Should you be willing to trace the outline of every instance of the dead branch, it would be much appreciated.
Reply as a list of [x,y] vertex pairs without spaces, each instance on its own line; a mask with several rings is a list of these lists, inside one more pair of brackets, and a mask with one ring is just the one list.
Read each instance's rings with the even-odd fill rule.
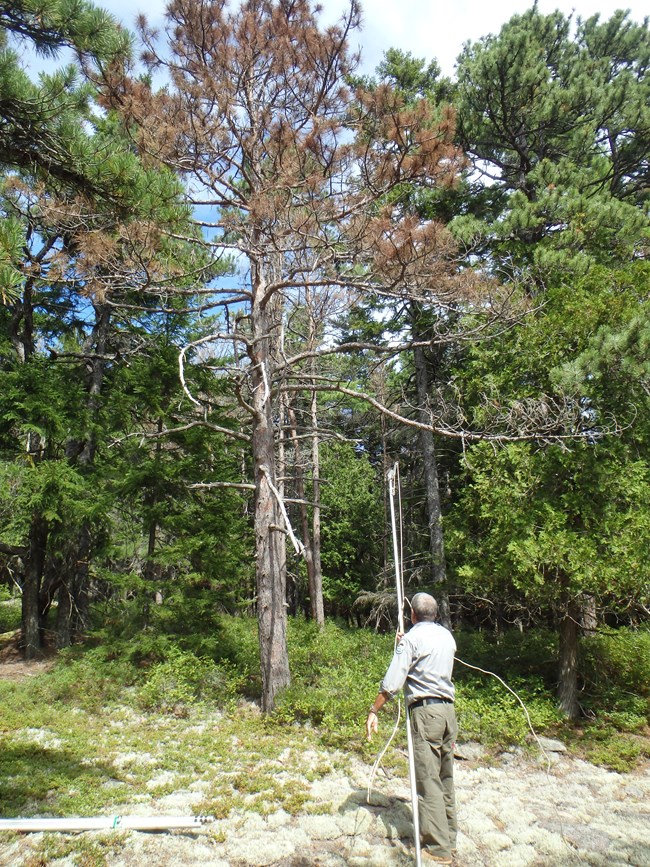
[[426,430],[443,437],[458,440],[464,443],[477,442],[507,443],[533,441],[566,446],[571,442],[582,440],[592,441],[620,432],[616,423],[611,427],[600,426],[596,429],[593,425],[585,426],[584,412],[574,399],[568,398],[553,398],[545,395],[539,398],[516,401],[507,407],[502,407],[486,398],[484,405],[492,414],[489,426],[481,431],[474,431],[463,425],[466,421],[457,404],[453,407],[456,417],[454,424],[447,423],[429,407],[431,420],[428,424],[409,417],[388,407],[371,395],[345,386],[338,382],[310,378],[308,382],[283,384],[279,389],[294,392],[309,389],[322,392],[336,392],[364,402],[382,414],[405,426],[421,430]]

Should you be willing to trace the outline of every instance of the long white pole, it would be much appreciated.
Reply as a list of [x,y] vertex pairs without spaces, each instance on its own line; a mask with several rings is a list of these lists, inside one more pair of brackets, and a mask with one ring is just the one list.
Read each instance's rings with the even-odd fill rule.
[[[394,467],[388,471],[388,476],[390,495],[391,522],[396,581],[399,630],[403,634],[405,630],[404,619],[404,606],[401,555],[399,548],[396,524],[394,499],[397,485],[399,467],[396,462]],[[405,700],[406,712],[407,748],[414,832],[414,839],[417,867],[421,867],[421,849],[420,844],[418,799],[412,738],[409,710]]]
[[195,828],[212,821],[213,817],[161,816],[116,816],[101,817],[41,818],[28,818],[0,819],[0,831],[35,832],[53,831],[66,832],[109,829],[122,830],[160,831],[181,828]]

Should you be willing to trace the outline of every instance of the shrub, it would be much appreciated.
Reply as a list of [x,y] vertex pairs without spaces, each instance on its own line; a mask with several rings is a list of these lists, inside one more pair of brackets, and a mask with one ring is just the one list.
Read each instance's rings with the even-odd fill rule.
[[602,706],[630,711],[634,714],[650,712],[650,628],[640,630],[624,629],[598,634],[582,642],[583,667],[588,706],[592,709]]
[[114,659],[107,655],[104,648],[73,647],[59,652],[56,666],[47,676],[34,679],[34,689],[44,703],[61,702],[73,703],[87,710],[94,710],[109,703],[124,701],[125,689],[136,683],[140,674],[130,661],[122,658]]
[[585,750],[586,757],[593,763],[621,773],[628,772],[635,767],[642,753],[641,744],[629,737],[622,736],[616,732],[606,729],[597,733],[592,731],[590,739],[586,745]]
[[19,597],[13,597],[5,586],[0,585],[0,634],[14,631],[20,628],[21,624],[21,601]]
[[517,699],[497,681],[489,678],[485,681],[465,681],[457,686],[457,713],[461,741],[476,740],[488,745],[505,748],[513,744],[524,744],[530,736],[529,717],[536,734],[560,724],[560,717],[552,698],[537,693],[525,684],[512,680],[508,684],[519,696],[527,711],[528,717]]
[[172,712],[178,715],[186,715],[189,708],[203,702],[211,702],[221,707],[227,707],[232,705],[243,688],[244,678],[232,665],[224,661],[217,665],[214,661],[177,649],[172,650],[166,660],[155,665],[148,672],[145,682],[139,691],[139,700],[144,708],[164,712]]
[[292,684],[279,695],[273,719],[282,723],[306,721],[321,727],[324,739],[331,745],[348,745],[359,740],[367,708],[375,696],[393,649],[393,638],[389,636],[378,636],[366,630],[352,629],[328,621],[321,631],[314,624],[297,619],[290,621],[289,643]]

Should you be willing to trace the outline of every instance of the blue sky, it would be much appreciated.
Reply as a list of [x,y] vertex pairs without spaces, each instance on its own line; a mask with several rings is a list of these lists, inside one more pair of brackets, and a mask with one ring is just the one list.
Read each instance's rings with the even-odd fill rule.
[[[520,0],[451,0],[444,3],[440,0],[362,0],[364,15],[364,28],[352,37],[353,47],[362,47],[364,72],[372,73],[388,48],[396,47],[428,60],[436,58],[446,74],[452,75],[455,61],[466,40],[474,41],[487,34],[496,32],[512,15],[526,11],[533,3]],[[613,0],[538,0],[538,9],[546,14],[558,8],[566,14],[574,13],[584,18],[600,12],[601,18],[608,18],[619,8],[630,9],[632,19],[640,22],[649,13],[647,0],[635,0],[627,3]],[[138,12],[144,11],[152,21],[159,20],[167,3],[162,0],[96,0],[97,4],[103,6],[131,28]],[[347,5],[346,0],[321,0],[324,21],[328,23],[337,19]]]
[[[364,25],[362,30],[353,34],[351,41],[353,49],[362,48],[362,72],[372,74],[388,48],[395,47],[427,60],[437,59],[444,74],[453,75],[455,62],[466,40],[475,41],[490,33],[496,33],[512,15],[523,12],[533,4],[522,0],[452,0],[444,3],[439,0],[362,0]],[[619,8],[629,9],[633,20],[641,22],[648,13],[647,0],[634,0],[628,3],[613,0],[538,0],[538,7],[545,15],[559,8],[564,13],[586,18],[598,13],[606,20]],[[134,29],[135,17],[144,11],[152,23],[160,23],[167,0],[95,0],[96,4],[108,10],[130,29]],[[346,0],[321,0],[324,23],[329,24],[337,20],[347,5]],[[28,51],[24,55],[26,63],[34,72],[61,65],[62,58],[57,62],[35,59]]]

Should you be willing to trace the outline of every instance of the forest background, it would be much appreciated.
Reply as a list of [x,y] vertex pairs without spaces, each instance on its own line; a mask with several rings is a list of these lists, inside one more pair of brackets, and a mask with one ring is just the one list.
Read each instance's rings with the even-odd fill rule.
[[[426,588],[441,600],[443,621],[479,655],[498,656],[533,695],[557,692],[560,714],[570,720],[609,711],[618,729],[640,731],[647,725],[649,564],[648,157],[650,142],[649,28],[622,13],[582,21],[530,9],[462,51],[454,78],[399,49],[389,50],[374,73],[361,76],[348,47],[361,10],[352,2],[340,24],[324,27],[306,2],[171,3],[164,33],[152,33],[143,19],[137,39],[85,2],[0,3],[3,46],[1,65],[0,388],[0,559],[7,613],[20,601],[20,644],[27,659],[85,641],[104,661],[128,659],[134,672],[155,670],[158,688],[171,672],[200,693],[206,659],[219,662],[222,692],[236,684],[267,711],[325,719],[327,702],[304,664],[312,705],[291,681],[291,631],[307,618],[325,635],[333,619],[363,643],[368,629],[391,631],[396,621],[386,475],[399,464],[406,593]],[[260,666],[242,681],[233,621],[256,626]],[[33,78],[20,57],[25,44],[54,59],[62,46],[74,52],[74,63]]]

